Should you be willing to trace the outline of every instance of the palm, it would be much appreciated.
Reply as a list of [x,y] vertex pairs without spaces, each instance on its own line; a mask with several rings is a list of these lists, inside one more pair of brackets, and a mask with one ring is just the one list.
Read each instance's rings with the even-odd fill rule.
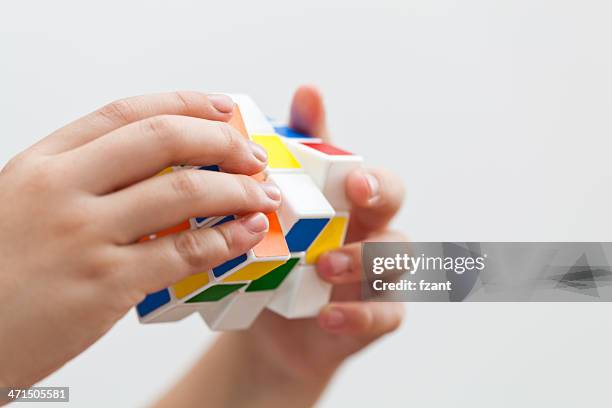
[[[361,269],[353,263],[352,277],[348,276],[335,281],[331,305],[325,308],[338,308],[338,302],[343,302],[343,307],[348,317],[344,330],[331,330],[321,322],[322,313],[319,318],[288,320],[268,310],[264,311],[247,334],[251,343],[280,369],[293,374],[316,374],[335,369],[345,358],[361,349],[385,333],[398,326],[403,309],[398,304],[392,305],[377,302],[371,303],[359,302]],[[372,190],[363,178],[348,176],[346,189],[354,207],[347,235],[348,244],[343,248],[351,253],[353,258],[359,258],[361,240],[404,241],[404,236],[387,230],[388,221],[395,215],[401,203],[403,194],[397,187],[390,195],[388,190],[380,192],[382,202],[372,205]],[[291,111],[291,126],[302,131],[329,141],[325,122],[325,114],[320,94],[312,87],[302,87],[295,94]],[[391,175],[383,171],[373,170],[378,178],[387,181],[380,187],[399,184]]]

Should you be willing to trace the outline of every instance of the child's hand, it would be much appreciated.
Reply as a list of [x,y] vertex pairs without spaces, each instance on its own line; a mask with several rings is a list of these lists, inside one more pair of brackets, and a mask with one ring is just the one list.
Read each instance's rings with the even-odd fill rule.
[[[405,307],[400,303],[360,302],[362,273],[361,256],[361,241],[399,242],[408,240],[404,234],[388,229],[388,225],[401,207],[404,195],[404,188],[401,179],[396,175],[381,169],[355,170],[347,179],[346,192],[353,205],[347,238],[347,244],[341,249],[324,254],[318,259],[317,267],[320,277],[334,285],[333,301],[321,311],[317,319],[287,320],[269,311],[260,317],[250,332],[245,334],[267,359],[276,359],[279,367],[283,367],[288,375],[320,377],[335,370],[343,360],[385,334],[396,329],[401,323]],[[291,112],[291,126],[297,130],[329,141],[325,120],[325,113],[321,97],[315,88],[305,86],[298,89],[294,97]]]
[[[158,407],[202,406],[202,401],[207,401],[210,406],[301,407],[312,406],[326,386],[334,372],[344,360],[400,325],[404,310],[401,303],[360,302],[361,258],[361,241],[406,241],[406,237],[400,232],[388,230],[388,224],[402,206],[404,188],[399,177],[383,170],[356,170],[348,177],[346,189],[353,206],[346,245],[341,249],[322,255],[317,264],[320,277],[335,285],[332,302],[321,311],[317,319],[288,320],[266,309],[248,331],[223,333],[212,348],[181,382],[159,402]],[[291,127],[312,135],[328,139],[322,100],[315,88],[301,87],[295,94],[292,107]]]
[[[262,171],[267,159],[265,152],[224,123],[232,116],[233,103],[228,97],[188,92],[137,97],[115,102],[64,127],[13,159],[0,173],[0,386],[28,386],[41,379],[87,348],[148,293],[159,290],[193,273],[201,272],[245,252],[261,240],[267,227],[267,219],[262,213],[277,210],[281,195],[275,186],[258,183],[246,176]],[[144,243],[136,243],[140,237],[174,226],[190,217],[222,214],[251,214],[236,221],[214,228],[168,236]],[[227,173],[187,170],[150,178],[168,166],[179,164],[204,165],[220,164]]]

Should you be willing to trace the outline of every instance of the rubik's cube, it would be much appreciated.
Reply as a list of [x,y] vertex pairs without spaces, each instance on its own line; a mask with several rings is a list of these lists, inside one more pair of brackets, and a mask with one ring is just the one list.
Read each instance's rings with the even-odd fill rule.
[[[264,172],[253,177],[261,181],[268,179],[276,183],[282,192],[282,203],[278,212],[267,214],[270,227],[263,240],[249,251],[214,268],[188,277],[161,291],[149,294],[136,308],[141,323],[152,323],[178,321],[195,312],[199,313],[212,330],[238,330],[248,328],[265,307],[289,319],[303,318],[316,316],[322,307],[329,302],[332,287],[318,277],[314,265],[321,253],[343,246],[348,225],[350,205],[345,194],[345,180],[348,173],[362,164],[361,158],[310,136],[298,133],[286,126],[274,126],[247,95],[230,95],[236,104],[231,124],[245,137],[263,146],[269,155],[268,165]],[[175,227],[144,238],[148,240],[191,229],[210,228],[233,219],[234,216],[221,215],[212,217],[192,218]],[[215,165],[199,168],[204,171],[223,171]],[[167,168],[163,173],[182,171],[184,167]]]

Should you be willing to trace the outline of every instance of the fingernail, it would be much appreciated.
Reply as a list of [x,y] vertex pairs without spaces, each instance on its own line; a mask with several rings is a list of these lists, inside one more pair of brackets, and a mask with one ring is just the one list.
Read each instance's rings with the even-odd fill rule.
[[379,198],[380,192],[380,187],[378,179],[373,175],[367,172],[364,172],[364,177],[368,184],[370,190],[370,194],[368,200],[369,204],[374,202]]
[[267,232],[269,227],[269,223],[267,217],[262,213],[257,213],[250,215],[241,219],[243,224],[250,232],[258,234],[258,233]]
[[264,183],[260,183],[260,186],[265,193],[271,200],[276,201],[280,201],[281,199],[281,192],[278,186],[275,184],[271,182],[262,182]]
[[343,312],[337,309],[332,309],[327,311],[324,315],[323,320],[324,326],[329,329],[337,329],[342,327],[345,323],[345,316]]
[[348,255],[342,252],[330,252],[325,255],[325,260],[323,263],[324,267],[322,272],[326,275],[336,277],[348,273],[350,269],[351,259]]
[[234,103],[232,99],[228,96],[220,94],[214,94],[212,95],[208,95],[208,99],[216,110],[222,113],[230,113],[233,111]]
[[266,163],[268,159],[268,155],[266,151],[263,147],[256,143],[251,141],[249,141],[249,145],[251,150],[253,154],[260,162],[265,163]]

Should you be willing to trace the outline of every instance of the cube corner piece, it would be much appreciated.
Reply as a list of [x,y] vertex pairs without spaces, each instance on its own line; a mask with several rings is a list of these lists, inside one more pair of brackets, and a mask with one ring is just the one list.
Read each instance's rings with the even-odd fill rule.
[[326,143],[312,143],[288,140],[286,142],[289,149],[295,156],[306,172],[313,180],[322,192],[334,209],[341,211],[350,211],[350,202],[346,196],[345,191],[345,180],[349,173],[355,169],[362,167],[363,161],[362,157],[353,154]]
[[245,94],[226,94],[238,105],[244,125],[248,134],[250,135],[257,134],[274,134],[274,128],[267,118],[255,103],[251,97]]
[[289,319],[293,319],[315,317],[326,304],[328,304],[331,296],[332,285],[320,279],[313,265],[305,265],[299,264],[294,268],[281,285],[268,305],[269,309],[282,316]]
[[279,212],[280,223],[285,234],[285,238],[290,252],[299,252],[306,251],[335,214],[334,210],[308,175],[302,174],[271,174],[270,179],[277,184],[282,194],[282,200]]
[[[269,225],[268,231],[262,240],[246,253],[217,266],[212,270],[213,280],[226,283],[233,282],[251,281],[259,278],[286,262],[290,256],[289,250],[285,241],[281,225],[276,213],[270,213],[265,215],[267,216]],[[234,219],[234,217],[227,217],[223,222]]]
[[243,330],[249,328],[269,302],[275,292],[269,291],[243,292],[241,291],[231,295],[217,302],[208,305],[204,305],[199,309],[199,313],[211,330],[222,331]]

